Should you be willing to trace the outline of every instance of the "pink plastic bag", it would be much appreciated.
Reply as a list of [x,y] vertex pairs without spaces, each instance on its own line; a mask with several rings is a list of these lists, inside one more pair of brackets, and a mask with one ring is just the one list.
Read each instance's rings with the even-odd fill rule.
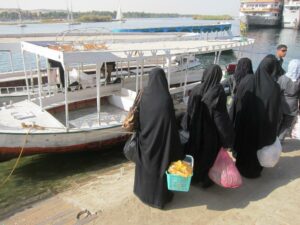
[[225,149],[221,148],[219,152],[215,162],[213,166],[209,171],[209,177],[212,181],[221,186],[225,188],[236,188],[242,185],[242,179],[240,174],[236,167],[234,162],[230,157],[228,153]]

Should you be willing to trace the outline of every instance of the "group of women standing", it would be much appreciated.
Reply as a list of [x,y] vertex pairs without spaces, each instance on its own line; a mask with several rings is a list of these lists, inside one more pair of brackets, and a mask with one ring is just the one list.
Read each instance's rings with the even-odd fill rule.
[[[139,108],[138,150],[135,174],[134,192],[145,204],[158,208],[163,208],[172,198],[172,193],[168,191],[165,172],[172,161],[183,159],[185,154],[191,154],[194,158],[194,168],[192,182],[196,183],[200,182],[204,188],[210,186],[213,182],[208,178],[208,173],[216,158],[221,147],[233,150],[237,167],[243,177],[254,178],[259,177],[262,170],[257,158],[257,151],[263,147],[274,143],[277,136],[282,114],[281,106],[282,102],[281,88],[277,81],[280,65],[278,59],[273,55],[268,55],[262,61],[254,74],[253,72],[251,60],[247,58],[240,59],[232,81],[234,83],[232,104],[228,113],[227,106],[227,98],[221,82],[222,76],[222,71],[219,65],[211,65],[204,71],[201,84],[194,87],[189,96],[187,110],[181,122],[182,129],[189,132],[189,140],[183,147],[180,140],[173,102],[169,90],[164,70],[157,68],[150,72],[148,86],[144,89]],[[293,76],[292,82],[299,82],[300,70],[300,62],[297,78],[293,75],[287,75],[288,78]],[[285,79],[280,85],[288,83]],[[299,97],[299,84],[298,92]]]

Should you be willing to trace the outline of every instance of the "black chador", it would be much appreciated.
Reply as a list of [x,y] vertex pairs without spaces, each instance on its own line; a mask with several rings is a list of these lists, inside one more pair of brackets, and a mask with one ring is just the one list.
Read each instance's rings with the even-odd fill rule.
[[233,108],[233,121],[236,134],[234,149],[237,154],[237,158],[236,165],[242,175],[249,178],[254,178],[259,177],[262,170],[257,157],[257,151],[263,147],[273,144],[275,142],[278,124],[280,117],[280,87],[275,81],[274,77],[277,77],[279,63],[274,55],[268,55],[261,62],[254,76],[250,76],[242,80],[238,88]]
[[139,150],[138,161],[136,165],[134,187],[134,193],[146,204],[158,208],[163,208],[167,202],[171,201],[172,197],[172,192],[168,191],[167,186],[167,182],[165,173],[171,162],[184,158],[183,151],[180,141],[178,130],[175,117],[175,113],[173,103],[168,88],[165,72],[162,69],[156,68],[150,72],[148,86],[144,89],[140,103],[139,120],[139,129],[138,133],[139,141]]

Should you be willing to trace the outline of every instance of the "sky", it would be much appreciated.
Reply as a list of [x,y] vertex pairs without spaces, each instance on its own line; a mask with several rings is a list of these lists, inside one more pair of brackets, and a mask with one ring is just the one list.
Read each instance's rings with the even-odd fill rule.
[[[165,13],[195,14],[211,14],[215,15],[222,14],[227,14],[237,16],[239,11],[239,0],[72,0],[73,7],[73,11],[92,11],[90,10],[103,11],[107,10],[110,11],[116,11],[120,3],[123,12],[132,11],[144,12]],[[17,2],[19,2],[20,8],[25,9],[67,9],[67,0],[0,0],[0,8],[17,8]]]

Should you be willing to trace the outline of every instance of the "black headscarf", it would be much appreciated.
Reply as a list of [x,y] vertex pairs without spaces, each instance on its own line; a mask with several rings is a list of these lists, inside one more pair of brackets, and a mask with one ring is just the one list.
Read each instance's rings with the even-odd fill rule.
[[155,68],[150,72],[148,86],[145,88],[141,98],[139,116],[139,130],[138,134],[139,142],[139,158],[136,167],[134,190],[135,194],[144,202],[149,205],[156,207],[161,208],[170,200],[171,193],[167,190],[167,186],[165,172],[170,164],[171,162],[184,158],[183,150],[181,145],[176,121],[174,108],[172,99],[169,92],[165,72],[159,68]]
[[252,63],[250,59],[248,58],[241,58],[238,62],[234,75],[233,74],[236,83],[236,87],[238,86],[241,81],[246,75],[250,74],[254,74],[252,66]]
[[212,166],[221,147],[230,147],[233,142],[233,129],[226,108],[226,96],[223,88],[220,83],[222,76],[222,69],[217,65],[212,65],[206,69],[203,74],[203,83],[193,88],[188,103],[188,109],[183,121],[183,127],[189,131],[190,137],[186,147],[186,152],[194,156],[194,173],[193,180],[205,182],[208,180],[208,171]]
[[[262,69],[269,74],[270,74],[274,81],[275,80],[277,82],[280,76],[283,75],[282,68],[279,61],[278,60],[275,55],[269,54],[264,58],[262,62],[264,61],[265,63],[265,65],[259,69]],[[258,71],[257,69],[256,74]]]
[[233,112],[233,118],[236,134],[234,149],[237,153],[237,160],[236,164],[242,175],[252,178],[260,176],[262,168],[259,163],[257,157],[257,151],[263,147],[274,143],[276,138],[277,129],[280,116],[280,90],[279,85],[275,82],[274,77],[277,73],[278,63],[276,57],[272,55],[267,55],[262,61],[257,69],[256,73],[248,79],[242,80],[236,94]]

